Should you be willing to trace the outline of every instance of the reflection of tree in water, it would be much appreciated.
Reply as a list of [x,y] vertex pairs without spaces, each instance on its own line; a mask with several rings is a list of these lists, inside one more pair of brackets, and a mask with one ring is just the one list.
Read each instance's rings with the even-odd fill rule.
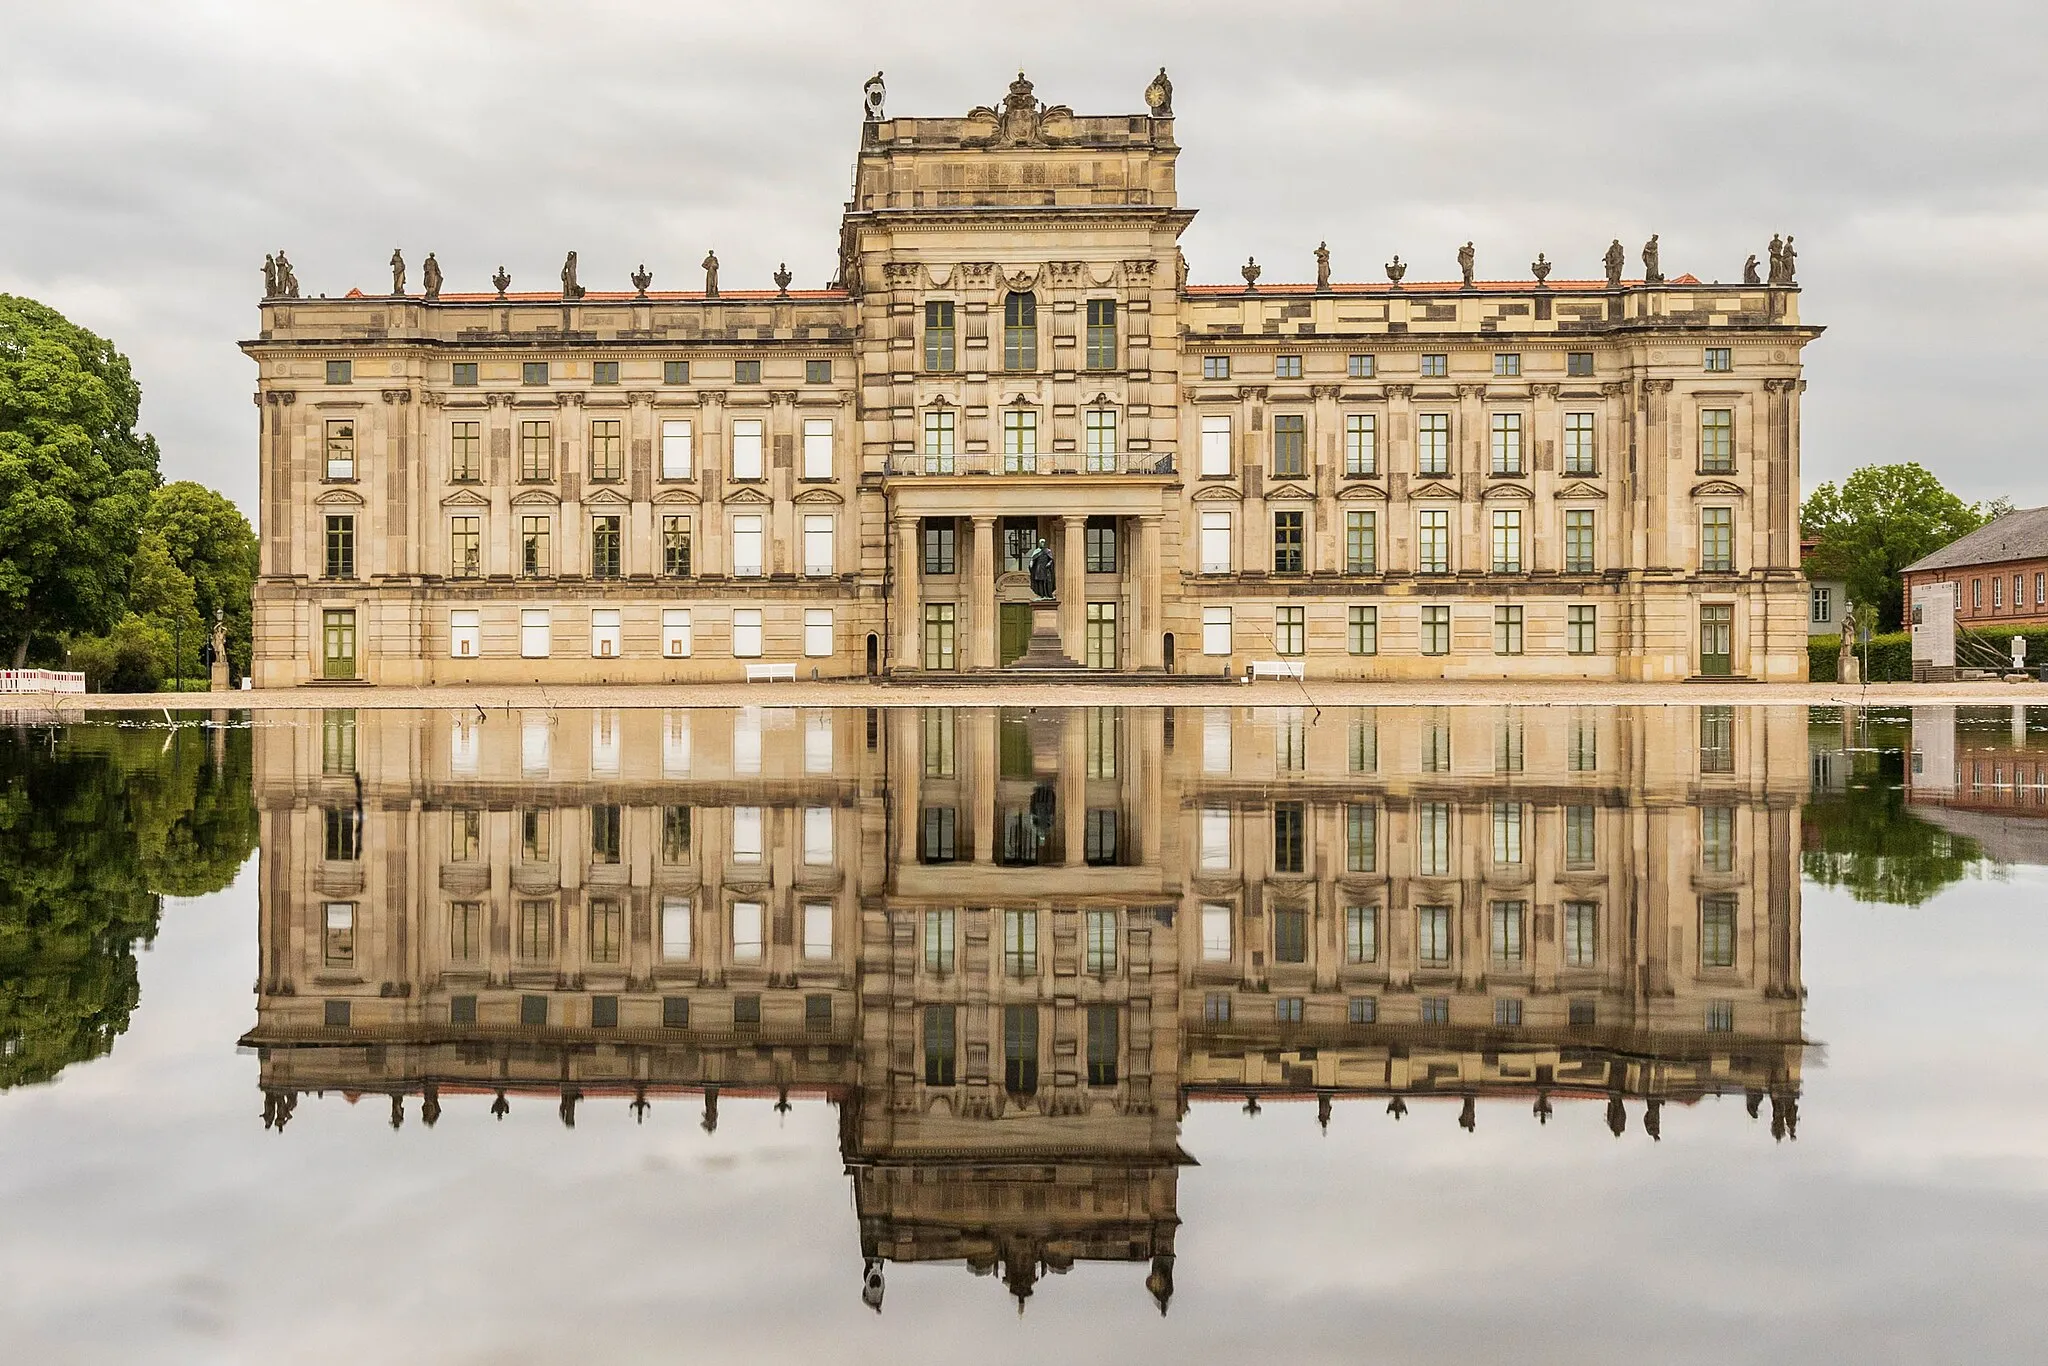
[[1981,855],[1975,842],[1944,830],[1907,812],[1905,801],[1903,749],[1887,748],[1879,752],[1854,755],[1854,767],[1842,791],[1814,798],[1804,808],[1805,849],[1802,858],[1803,876],[1820,886],[1846,888],[1857,901],[1917,906],[1968,874]]
[[105,1054],[125,1028],[140,996],[134,944],[154,937],[164,895],[198,895],[225,887],[256,845],[256,819],[251,795],[249,733],[238,729],[219,736],[190,727],[174,732],[167,746],[163,730],[99,727],[0,730],[0,1089],[50,1080],[69,1064]]

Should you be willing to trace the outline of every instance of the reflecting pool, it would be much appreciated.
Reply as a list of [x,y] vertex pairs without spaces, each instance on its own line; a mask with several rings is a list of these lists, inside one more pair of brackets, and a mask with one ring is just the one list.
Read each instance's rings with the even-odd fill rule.
[[219,713],[207,724],[10,717],[0,763],[0,1339],[33,1361],[825,1360],[1192,1358],[1627,1361],[2037,1359],[2048,1248],[2048,1117],[2037,1056],[2048,1027],[2048,709],[1573,708],[955,708]]

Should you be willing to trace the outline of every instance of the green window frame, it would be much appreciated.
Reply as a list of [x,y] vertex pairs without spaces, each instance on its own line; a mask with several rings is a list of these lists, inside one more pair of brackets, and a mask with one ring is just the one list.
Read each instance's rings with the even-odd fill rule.
[[1701,538],[1701,572],[1732,572],[1734,568],[1733,543],[1733,509],[1725,507],[1701,508],[1700,518]]
[[1565,514],[1564,572],[1574,574],[1588,574],[1596,572],[1595,513],[1588,509],[1568,509]]
[[1567,651],[1573,655],[1592,655],[1597,653],[1597,608],[1592,605],[1570,605],[1567,609]]
[[589,437],[589,477],[592,482],[617,482],[623,477],[623,451],[622,422],[617,419],[598,419],[591,422]]
[[956,414],[949,409],[933,409],[925,412],[923,419],[923,442],[924,472],[928,474],[952,474],[955,470]]
[[593,516],[591,522],[590,577],[601,579],[617,579],[621,573],[622,545],[622,517],[613,514]]
[[927,1086],[954,1086],[957,1079],[957,1040],[956,1007],[948,1005],[932,1005],[924,1007],[923,1026],[924,1080]]
[[1014,291],[1006,294],[1004,302],[1003,369],[1010,372],[1032,371],[1038,369],[1038,334],[1035,296],[1027,292]]
[[1272,569],[1274,573],[1302,573],[1305,567],[1305,512],[1298,510],[1284,510],[1273,513],[1273,552]]
[[1305,608],[1298,606],[1282,606],[1275,609],[1274,641],[1276,653],[1284,658],[1299,657],[1305,654]]
[[935,671],[953,671],[956,667],[955,636],[956,621],[955,604],[947,603],[925,604],[923,640],[924,668]]
[[520,425],[521,461],[520,479],[525,483],[550,480],[553,474],[552,423],[547,420],[523,420]]
[[692,574],[692,539],[691,518],[686,515],[665,515],[662,520],[663,574],[668,577],[686,578]]
[[1107,1087],[1117,1085],[1120,1045],[1119,1008],[1110,1004],[1095,1004],[1087,1007],[1087,1085],[1091,1087]]
[[1430,605],[1420,608],[1419,633],[1420,654],[1432,656],[1440,656],[1449,654],[1450,626],[1450,608],[1445,605]]
[[956,303],[950,300],[927,300],[924,306],[924,369],[931,373],[950,373],[956,369]]
[[1355,656],[1371,656],[1378,654],[1378,629],[1377,606],[1353,605],[1348,608],[1347,629],[1349,653]]
[[1378,572],[1377,561],[1376,510],[1348,510],[1345,514],[1345,553],[1346,573],[1356,575],[1372,575]]
[[1306,415],[1283,413],[1272,416],[1273,476],[1277,478],[1297,478],[1305,475]]
[[1596,414],[1591,412],[1567,412],[1564,419],[1563,473],[1569,475],[1592,476],[1597,474],[1597,441]]
[[480,422],[472,420],[452,422],[450,430],[450,478],[452,482],[474,482],[480,480],[481,458]]
[[1377,436],[1376,413],[1355,413],[1346,415],[1345,444],[1345,474],[1351,477],[1367,477],[1377,474]]
[[1417,474],[1444,476],[1449,472],[1450,432],[1450,415],[1446,413],[1422,413],[1416,415],[1417,431]]
[[1732,473],[1735,468],[1733,440],[1733,410],[1715,408],[1700,410],[1700,458],[1699,469],[1701,473]]
[[355,533],[355,519],[352,514],[328,515],[325,519],[325,579],[347,580],[356,578]]
[[1117,315],[1117,305],[1114,299],[1088,299],[1086,305],[1085,368],[1091,370],[1111,370],[1118,367]]
[[957,531],[955,523],[949,519],[927,519],[923,529],[923,571],[926,576],[949,576],[957,573]]
[[1118,661],[1117,606],[1116,602],[1088,602],[1085,611],[1084,665],[1092,669],[1115,670]]

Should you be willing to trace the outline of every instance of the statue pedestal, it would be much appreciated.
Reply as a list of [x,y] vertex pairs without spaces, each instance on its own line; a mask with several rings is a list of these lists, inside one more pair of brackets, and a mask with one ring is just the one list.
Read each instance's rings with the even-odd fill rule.
[[1078,669],[1082,665],[1065,654],[1059,631],[1059,603],[1055,597],[1033,601],[1032,630],[1025,653],[1011,664],[1012,669]]
[[1861,686],[1860,662],[1855,654],[1846,652],[1838,659],[1838,683]]
[[225,692],[231,690],[229,665],[224,658],[217,658],[210,668],[209,690],[213,692]]

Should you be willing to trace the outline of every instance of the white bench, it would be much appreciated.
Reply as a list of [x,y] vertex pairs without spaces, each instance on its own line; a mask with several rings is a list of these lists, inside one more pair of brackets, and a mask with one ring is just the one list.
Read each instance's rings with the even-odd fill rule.
[[795,682],[797,678],[797,666],[793,663],[749,663],[745,665],[746,681],[750,682],[771,681],[786,681]]
[[1247,666],[1247,681],[1263,678],[1285,678],[1299,680],[1305,678],[1305,663],[1299,660],[1268,660],[1264,661],[1250,661]]

